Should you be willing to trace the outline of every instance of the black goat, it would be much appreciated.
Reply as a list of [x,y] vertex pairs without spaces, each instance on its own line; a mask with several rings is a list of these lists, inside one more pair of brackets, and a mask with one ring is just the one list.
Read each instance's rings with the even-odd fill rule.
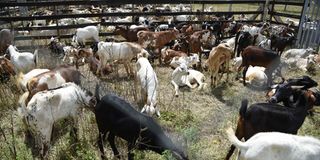
[[[303,90],[295,89],[291,86],[289,86],[276,91],[278,92],[272,97],[272,102],[276,103],[291,96],[295,92],[299,92],[299,96],[298,99],[294,105],[294,108],[290,108],[282,106],[277,104],[267,103],[257,103],[253,104],[249,107],[247,107],[248,103],[248,100],[243,100],[241,105],[240,112],[239,111],[240,116],[238,120],[237,128],[235,133],[238,139],[243,139],[247,140],[255,134],[261,132],[269,132],[274,131],[286,133],[297,134],[298,129],[302,126],[306,116],[308,115],[308,111],[313,107],[312,103],[314,96],[309,92]],[[226,157],[227,160],[231,157],[231,156],[235,148],[232,144]]]
[[63,56],[64,54],[64,48],[63,50],[64,45],[62,43],[58,42],[58,40],[54,38],[51,38],[51,41],[49,45],[48,44],[50,51],[51,49],[51,52],[58,56]]
[[271,49],[278,52],[279,55],[281,56],[281,55],[284,50],[286,46],[291,45],[292,45],[294,40],[295,40],[295,37],[294,36],[288,37],[281,37],[273,34],[270,39],[271,41]]
[[176,147],[173,143],[165,134],[160,126],[156,123],[154,119],[148,116],[137,111],[127,102],[121,98],[117,96],[112,94],[108,94],[101,98],[100,100],[98,92],[99,88],[97,84],[95,94],[97,99],[97,103],[95,109],[95,114],[98,127],[99,131],[98,144],[100,150],[102,154],[101,158],[105,159],[104,152],[103,142],[108,132],[108,140],[115,156],[119,158],[119,153],[115,145],[115,135],[120,137],[128,142],[128,159],[132,160],[134,155],[130,152],[135,148],[141,150],[151,150],[161,154],[166,150],[170,150],[177,159],[188,160],[187,156],[181,150]]
[[234,52],[236,55],[236,57],[239,57],[240,55],[247,46],[248,48],[248,46],[253,44],[254,39],[249,32],[244,31],[241,31],[237,32],[235,40],[235,45]]
[[[300,86],[301,88],[301,90],[306,90],[310,92],[314,95],[315,99],[314,105],[316,105],[319,103],[320,99],[318,98],[319,96],[319,92],[316,90],[309,90],[310,88],[315,87],[318,85],[317,82],[312,79],[308,76],[303,76],[301,77],[288,79],[286,82],[272,86],[273,89],[268,92],[266,96],[270,99],[268,101],[270,102],[275,101],[272,98],[273,95],[275,95],[275,93],[281,93],[284,91],[275,92],[278,90],[282,90],[288,87],[295,86]],[[280,100],[282,101],[284,106],[289,107],[293,107],[293,104],[297,101],[300,92],[293,92],[290,97]]]

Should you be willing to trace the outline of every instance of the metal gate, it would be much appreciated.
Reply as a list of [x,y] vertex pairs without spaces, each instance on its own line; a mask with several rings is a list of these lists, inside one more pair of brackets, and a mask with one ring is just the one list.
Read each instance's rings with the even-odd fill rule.
[[305,0],[302,14],[299,25],[299,29],[297,39],[296,46],[299,48],[306,48],[310,47],[319,50],[320,40],[320,1],[318,0]]

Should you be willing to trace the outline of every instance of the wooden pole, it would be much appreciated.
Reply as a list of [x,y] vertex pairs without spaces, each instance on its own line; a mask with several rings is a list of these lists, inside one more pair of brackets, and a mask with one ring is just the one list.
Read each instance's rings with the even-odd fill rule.
[[[266,22],[267,18],[268,10],[270,2],[270,0],[266,0],[264,7],[263,18],[263,22]],[[271,22],[272,18],[272,16],[270,19]]]

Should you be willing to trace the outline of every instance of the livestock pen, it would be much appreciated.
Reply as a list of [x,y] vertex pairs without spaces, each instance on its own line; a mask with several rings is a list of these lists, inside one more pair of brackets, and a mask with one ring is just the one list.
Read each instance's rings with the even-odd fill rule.
[[[199,16],[199,20],[190,20],[189,23],[202,24],[206,15],[217,14],[233,14],[238,16],[242,14],[249,16],[248,23],[262,22],[265,15],[265,20],[277,24],[286,24],[284,16],[301,20],[304,2],[271,1],[267,6],[271,8],[266,16],[263,12],[266,4],[266,0],[214,1],[207,1],[165,0],[133,1],[126,0],[110,1],[44,1],[40,3],[36,1],[27,0],[23,2],[0,2],[1,28],[9,28],[15,32],[15,43],[18,49],[32,51],[37,48],[39,49],[39,61],[38,68],[52,68],[64,62],[55,56],[45,47],[52,36],[57,37],[66,44],[70,43],[76,28],[100,24],[101,29],[99,35],[102,42],[106,36],[114,36],[112,31],[108,30],[108,26],[137,24],[133,22],[111,22],[101,21],[102,17],[135,16],[167,16],[190,15]],[[167,133],[170,138],[178,145],[185,150],[190,159],[201,160],[223,160],[230,144],[224,130],[229,127],[236,128],[241,100],[246,97],[250,104],[266,101],[265,91],[243,86],[240,82],[235,80],[236,73],[230,74],[229,82],[219,84],[214,88],[206,87],[201,91],[181,87],[179,97],[174,97],[174,90],[170,83],[172,70],[170,67],[159,66],[156,62],[153,66],[159,80],[157,104],[161,113],[161,117],[155,119]],[[34,154],[38,151],[31,148],[33,142],[26,142],[22,118],[17,114],[18,100],[21,93],[16,86],[16,79],[12,78],[9,82],[0,84],[0,159],[35,159]],[[97,143],[98,131],[94,115],[90,110],[83,110],[79,120],[79,140],[75,142],[67,132],[71,129],[65,125],[69,120],[62,121],[54,126],[53,136],[48,159],[101,159]],[[133,78],[127,77],[124,68],[120,65],[114,66],[120,70],[102,79],[91,73],[87,65],[83,65],[78,69],[82,74],[82,87],[93,92],[96,84],[101,85],[101,96],[107,93],[115,93],[132,104],[137,110],[141,110],[141,105],[133,97],[140,94],[135,92]],[[156,5],[167,4],[172,5],[181,3],[192,5],[192,12],[150,12],[142,13],[135,10],[138,5],[152,4]],[[299,131],[298,135],[309,135],[320,139],[320,119],[319,108],[315,106],[316,111],[312,117],[308,116]],[[102,8],[108,8],[109,6],[126,5],[131,12],[115,13],[104,12],[98,13],[91,13],[71,14],[68,8],[84,8],[93,5]],[[135,151],[135,159],[144,159],[148,160],[161,159],[174,159],[169,152],[162,155],[149,151]],[[95,23],[83,24],[59,25],[58,21],[65,18],[80,18],[83,17],[91,17],[99,19]],[[34,27],[18,25],[35,20],[52,20],[56,26],[48,26]],[[116,142],[122,159],[126,159],[127,151],[126,142],[117,137]],[[302,71],[292,69],[283,74],[286,79],[308,74]],[[43,35],[23,35],[23,31],[40,31],[43,30],[54,30],[55,34]],[[28,16],[35,11],[46,9],[51,10],[57,14],[51,15]],[[114,158],[110,145],[106,141],[105,146],[105,154],[108,159]],[[315,75],[311,75],[314,80],[320,83],[320,73],[317,69]],[[27,7],[27,15],[20,14],[20,7]],[[209,73],[205,72],[206,82],[210,83]],[[283,5],[288,5],[285,11]],[[209,11],[210,6],[213,10]]]

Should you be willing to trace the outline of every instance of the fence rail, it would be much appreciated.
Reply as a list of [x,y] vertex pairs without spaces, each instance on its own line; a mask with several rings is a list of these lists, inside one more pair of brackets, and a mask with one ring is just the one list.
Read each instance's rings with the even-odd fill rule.
[[256,1],[248,0],[231,1],[219,0],[214,0],[216,1],[208,0],[157,0],[133,0],[135,1],[129,0],[91,0],[89,1],[77,0],[75,1],[63,1],[63,3],[60,1],[40,2],[42,3],[36,2],[1,2],[0,5],[9,7],[22,6],[51,6],[72,5],[111,5],[132,4],[242,4],[261,3],[265,3],[265,0],[254,0]]

